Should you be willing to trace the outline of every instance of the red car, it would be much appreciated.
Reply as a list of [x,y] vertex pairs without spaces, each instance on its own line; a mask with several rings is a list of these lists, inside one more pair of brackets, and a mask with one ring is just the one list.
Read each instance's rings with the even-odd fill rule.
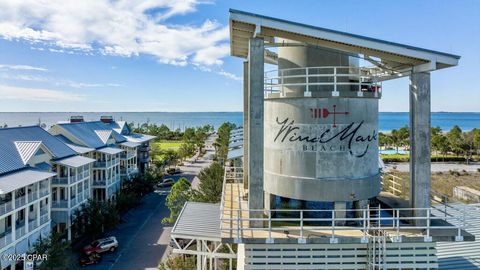
[[85,247],[84,246],[83,252],[88,255],[92,253],[102,253],[108,251],[112,252],[116,250],[118,247],[118,243],[115,237],[111,236],[106,238],[96,240],[89,245]]
[[83,253],[79,259],[79,263],[82,267],[87,265],[94,264],[98,264],[101,260],[101,256],[96,253],[93,253],[88,255]]

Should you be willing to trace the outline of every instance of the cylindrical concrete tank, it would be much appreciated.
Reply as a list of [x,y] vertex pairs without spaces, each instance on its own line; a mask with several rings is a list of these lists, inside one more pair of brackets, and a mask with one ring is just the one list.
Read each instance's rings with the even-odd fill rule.
[[[310,86],[311,96],[304,96],[305,86],[301,84],[285,86],[285,95],[265,99],[265,176],[264,187],[266,192],[283,197],[309,201],[355,201],[367,199],[376,196],[380,190],[380,181],[378,161],[378,95],[357,95],[355,82],[348,76],[337,78],[339,96],[332,96],[331,91],[332,85],[318,85]],[[358,62],[343,54],[306,47],[281,47],[279,51],[279,70],[285,69],[309,67],[343,67],[348,72],[350,66],[357,70]],[[317,77],[313,78],[321,82],[322,77]],[[295,82],[302,78],[291,78]],[[348,81],[352,84],[340,84]]]

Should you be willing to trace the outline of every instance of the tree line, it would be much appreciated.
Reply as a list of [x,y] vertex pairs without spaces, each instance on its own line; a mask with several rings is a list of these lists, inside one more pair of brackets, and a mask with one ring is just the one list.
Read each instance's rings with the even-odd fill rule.
[[[480,155],[480,129],[476,128],[470,131],[463,131],[459,126],[455,125],[448,132],[444,132],[440,127],[431,127],[431,148],[434,153],[442,155],[444,157],[450,154],[454,154],[456,156],[464,156],[467,161],[471,160],[473,155]],[[395,129],[388,133],[379,133],[379,147],[394,148],[398,150],[400,148],[409,148],[410,136],[408,125],[397,130]]]

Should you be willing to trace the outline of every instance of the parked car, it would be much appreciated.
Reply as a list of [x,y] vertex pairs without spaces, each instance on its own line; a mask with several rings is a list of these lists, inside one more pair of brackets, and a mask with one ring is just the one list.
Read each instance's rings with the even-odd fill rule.
[[176,181],[172,178],[165,178],[167,179],[163,179],[162,182],[157,184],[157,186],[161,188],[163,187],[167,187],[172,186],[175,182]]
[[86,254],[82,254],[79,259],[79,263],[81,267],[92,264],[99,264],[97,263],[101,262],[101,257],[100,255],[96,253],[93,253],[88,255]]
[[172,175],[181,173],[181,172],[180,168],[176,167],[177,168],[168,168],[166,171],[166,173]]
[[83,252],[88,255],[94,253],[102,253],[108,251],[112,252],[116,250],[118,247],[118,243],[117,239],[113,236],[94,241],[89,245],[85,247],[84,246]]

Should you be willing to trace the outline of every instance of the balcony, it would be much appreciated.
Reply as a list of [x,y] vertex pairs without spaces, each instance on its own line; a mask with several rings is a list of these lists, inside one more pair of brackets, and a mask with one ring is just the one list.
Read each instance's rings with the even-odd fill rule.
[[100,180],[93,180],[92,186],[105,186],[107,185],[107,181],[106,179],[102,179]]
[[48,188],[41,188],[39,191],[39,196],[40,198],[48,195],[50,192]]
[[40,216],[40,225],[42,225],[48,222],[50,219],[48,212],[47,213]]
[[4,202],[0,204],[0,215],[3,215],[11,211],[12,211],[13,207],[12,209],[12,201],[6,201],[8,202]]
[[1,249],[10,244],[11,242],[12,244],[12,233],[11,229],[8,230],[0,234],[0,249]]
[[120,158],[123,160],[128,160],[136,156],[136,153],[127,153],[123,152],[120,154]]
[[381,77],[385,73],[377,68],[372,68],[345,66],[324,66],[322,67],[317,67],[295,68],[269,71],[265,72],[264,81],[265,98],[272,98],[295,97],[339,97],[362,98],[381,98]]
[[66,200],[62,200],[58,201],[52,201],[52,208],[68,208],[68,201]]
[[147,152],[150,151],[150,146],[148,145],[146,146],[141,146],[139,147],[139,151],[143,152]]
[[22,223],[24,224],[17,224],[16,231],[15,230],[16,234],[16,239],[18,239],[25,235],[26,233],[25,226],[25,222]]
[[95,163],[94,161],[93,167],[96,168],[106,168],[107,166],[107,162],[103,161],[96,161]]
[[68,177],[57,177],[52,179],[52,184],[58,184],[67,185],[68,183]]
[[26,196],[24,195],[15,199],[15,208],[17,209],[25,205],[26,203]]
[[28,197],[28,202],[32,202],[38,199],[38,192],[36,191],[32,191],[30,192],[29,190]]
[[31,219],[33,220],[29,220],[28,223],[29,232],[30,232],[37,228],[38,226],[38,220],[36,219]]

